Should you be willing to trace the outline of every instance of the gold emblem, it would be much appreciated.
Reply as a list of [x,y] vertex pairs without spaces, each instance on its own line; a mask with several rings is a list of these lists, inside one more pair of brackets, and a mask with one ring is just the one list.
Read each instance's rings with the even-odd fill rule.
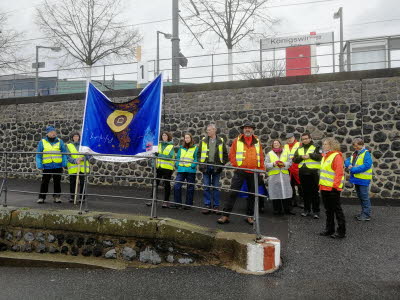
[[130,112],[120,110],[116,110],[112,113],[111,113],[107,119],[107,123],[110,128],[111,128],[113,132],[118,133],[126,129],[133,119],[134,115]]

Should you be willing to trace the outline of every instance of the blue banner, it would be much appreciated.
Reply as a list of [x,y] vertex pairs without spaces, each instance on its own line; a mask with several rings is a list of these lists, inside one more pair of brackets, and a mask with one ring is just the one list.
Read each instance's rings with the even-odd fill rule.
[[[162,75],[160,74],[142,90],[139,96],[127,102],[121,103],[113,103],[100,91],[93,85],[89,83],[87,90],[82,132],[80,152],[103,154],[132,155],[150,155],[157,151],[157,147],[159,139],[160,129],[162,97],[163,84],[162,81]],[[96,159],[111,161],[118,161],[123,162],[136,160],[139,158],[131,157],[99,156],[95,156]]]

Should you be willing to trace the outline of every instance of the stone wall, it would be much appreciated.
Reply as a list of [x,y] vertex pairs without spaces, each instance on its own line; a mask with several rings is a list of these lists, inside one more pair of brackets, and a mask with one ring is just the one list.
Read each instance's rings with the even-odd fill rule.
[[[283,139],[286,133],[293,132],[298,138],[301,133],[309,131],[318,143],[324,137],[333,136],[342,143],[342,150],[347,158],[351,153],[351,142],[354,137],[363,136],[373,155],[374,163],[374,177],[370,195],[379,198],[400,198],[400,69],[395,69],[381,70],[288,78],[233,82],[166,88],[162,120],[164,129],[172,132],[176,146],[185,131],[190,131],[195,137],[197,142],[204,133],[205,126],[211,122],[215,122],[222,136],[227,139],[229,146],[238,133],[244,120],[251,120],[257,125],[256,134],[260,136],[265,152],[269,151],[271,140],[277,138]],[[0,100],[0,148],[9,151],[34,151],[47,125],[53,125],[58,129],[60,137],[67,141],[70,133],[81,128],[84,104],[83,95],[61,96]],[[117,164],[101,162],[96,162],[93,167],[93,174],[146,177],[151,176],[151,169],[147,163],[143,162]],[[35,164],[32,155],[14,155],[9,159],[13,169],[23,172],[35,172]],[[117,184],[121,185],[148,184],[149,180],[137,179],[94,177],[89,180],[93,184]],[[109,95],[113,101],[125,101],[138,94],[138,90],[120,92]],[[228,186],[232,173],[226,172],[222,181],[224,186]],[[351,196],[351,186],[344,191],[344,196]]]

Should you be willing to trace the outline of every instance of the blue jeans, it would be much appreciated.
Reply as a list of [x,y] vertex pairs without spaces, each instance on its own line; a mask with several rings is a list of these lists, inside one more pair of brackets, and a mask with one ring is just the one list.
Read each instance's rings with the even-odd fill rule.
[[[174,186],[174,199],[175,203],[182,203],[181,194],[183,183],[186,179],[187,183],[195,183],[195,181],[196,173],[182,172],[178,172],[175,180],[178,181],[182,181],[180,182],[176,182]],[[187,187],[186,200],[186,204],[189,205],[193,205],[194,188],[194,184],[188,184]]]
[[369,186],[364,186],[355,184],[357,195],[360,200],[362,211],[361,215],[365,217],[370,217],[371,215],[371,204],[369,196]]
[[[220,206],[220,190],[218,189],[208,187],[204,187],[203,200],[204,198],[204,206],[209,207],[211,207],[211,203],[213,199],[213,207],[215,208]],[[207,170],[203,174],[203,181],[204,185],[216,187],[216,188],[220,187],[220,172],[216,173],[213,166],[207,166]]]

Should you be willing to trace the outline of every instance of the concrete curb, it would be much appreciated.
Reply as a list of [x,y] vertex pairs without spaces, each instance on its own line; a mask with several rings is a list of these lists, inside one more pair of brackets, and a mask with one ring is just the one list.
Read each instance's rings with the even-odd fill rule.
[[224,232],[206,228],[185,222],[167,218],[161,219],[151,219],[150,217],[133,215],[101,212],[95,212],[79,215],[77,211],[59,210],[45,210],[22,208],[7,207],[0,210],[0,228],[7,228],[12,227],[63,231],[79,233],[87,233],[120,237],[129,237],[170,241],[182,246],[200,250],[217,258],[223,265],[240,272],[255,274],[263,274],[277,270],[280,265],[280,241],[275,238],[264,238],[260,243],[256,243],[252,234],[229,232]]

